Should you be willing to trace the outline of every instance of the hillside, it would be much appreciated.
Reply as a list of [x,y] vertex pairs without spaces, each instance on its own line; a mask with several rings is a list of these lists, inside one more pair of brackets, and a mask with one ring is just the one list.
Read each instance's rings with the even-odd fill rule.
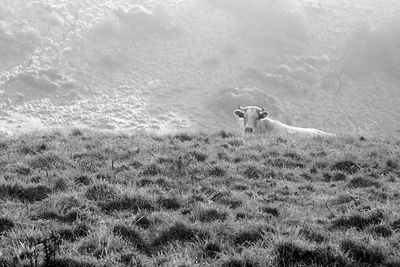
[[212,134],[141,135],[105,134],[76,129],[65,131],[41,132],[14,137],[0,138],[0,266],[154,266],[376,266],[400,266],[400,250],[400,142],[398,138],[372,139],[345,137],[327,140],[319,139],[286,139],[274,137],[240,136],[223,131]]
[[231,111],[238,105],[261,104],[271,113],[271,117],[293,125],[320,128],[329,132],[371,135],[398,135],[400,107],[399,75],[400,71],[399,24],[400,4],[396,1],[379,2],[371,0],[348,1],[288,0],[237,0],[234,5],[228,0],[147,1],[143,0],[85,0],[50,0],[44,1],[2,0],[0,7],[0,131],[7,134],[20,133],[28,130],[62,126],[79,126],[130,132],[135,131],[172,132],[184,129],[236,130],[237,125]]

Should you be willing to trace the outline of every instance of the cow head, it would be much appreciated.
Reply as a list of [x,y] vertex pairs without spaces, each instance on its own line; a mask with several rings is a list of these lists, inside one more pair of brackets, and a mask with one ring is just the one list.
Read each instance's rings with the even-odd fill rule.
[[237,109],[233,112],[235,116],[244,121],[244,125],[245,133],[251,133],[255,132],[260,121],[266,119],[269,113],[265,111],[264,108],[254,107],[256,106],[251,106],[243,108],[238,105],[238,109]]

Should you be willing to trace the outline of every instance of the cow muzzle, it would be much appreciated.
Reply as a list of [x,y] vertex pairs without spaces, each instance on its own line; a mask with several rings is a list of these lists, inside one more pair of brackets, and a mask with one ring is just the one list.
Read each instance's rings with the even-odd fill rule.
[[248,134],[253,133],[253,128],[247,127],[245,129],[245,133]]

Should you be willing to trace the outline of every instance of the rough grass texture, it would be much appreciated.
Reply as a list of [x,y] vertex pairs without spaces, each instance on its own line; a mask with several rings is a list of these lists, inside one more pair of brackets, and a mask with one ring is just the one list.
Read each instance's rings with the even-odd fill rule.
[[15,137],[1,138],[0,163],[0,266],[181,266],[208,266],[396,266],[400,261],[400,191],[399,178],[400,140],[395,138],[360,140],[355,137],[340,137],[332,140],[314,139],[282,139],[264,136],[239,136],[224,132],[216,134],[184,133],[171,136],[99,134],[84,130],[39,133]]

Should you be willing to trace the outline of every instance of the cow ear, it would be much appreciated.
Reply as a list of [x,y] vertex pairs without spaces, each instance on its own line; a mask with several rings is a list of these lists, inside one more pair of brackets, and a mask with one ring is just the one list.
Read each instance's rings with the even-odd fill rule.
[[241,119],[245,118],[244,117],[244,111],[238,109],[233,112],[235,116]]
[[269,114],[269,113],[265,111],[261,111],[259,116],[260,120],[263,120],[267,118]]

